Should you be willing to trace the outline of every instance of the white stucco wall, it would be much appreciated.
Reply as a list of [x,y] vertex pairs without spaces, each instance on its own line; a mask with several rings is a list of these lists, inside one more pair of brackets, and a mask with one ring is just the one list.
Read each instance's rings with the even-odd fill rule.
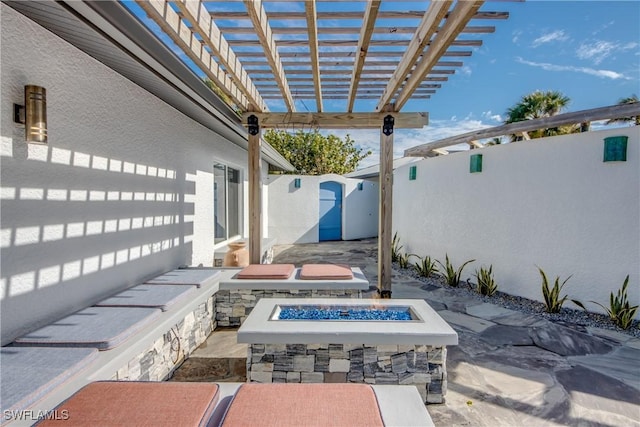
[[[378,185],[374,182],[347,178],[337,175],[308,176],[292,175],[269,175],[267,182],[269,202],[269,236],[277,239],[278,244],[311,243],[319,241],[319,196],[320,182],[334,181],[340,183],[343,189],[342,235],[344,240],[352,240],[377,236],[378,218]],[[302,179],[300,188],[295,188],[294,183],[296,178]],[[359,191],[357,187],[359,182],[363,182],[363,189]]]
[[[1,166],[2,345],[20,333],[93,303],[118,290],[180,265],[211,265],[213,256],[213,163],[222,162],[246,170],[247,152],[190,119],[123,77],[13,10],[2,3],[1,93],[2,97]],[[12,122],[12,103],[24,104],[24,84],[35,84],[47,88],[49,145],[27,145],[24,141],[24,126]]]
[[[540,277],[536,266],[540,266],[551,278],[573,276],[564,288],[571,298],[581,300],[591,310],[600,310],[590,299],[608,305],[610,291],[617,292],[626,275],[630,274],[629,295],[634,304],[640,303],[640,149],[640,127],[628,127],[497,146],[423,160],[417,164],[417,180],[408,181],[409,167],[398,168],[394,177],[393,223],[405,250],[422,256],[429,255],[443,261],[447,252],[456,266],[469,259],[477,259],[463,274],[466,280],[479,266],[492,264],[500,290],[538,300],[542,299]],[[626,162],[603,162],[603,138],[626,134],[629,138]],[[483,154],[483,172],[468,173],[471,154]],[[576,307],[568,301],[567,307]]]

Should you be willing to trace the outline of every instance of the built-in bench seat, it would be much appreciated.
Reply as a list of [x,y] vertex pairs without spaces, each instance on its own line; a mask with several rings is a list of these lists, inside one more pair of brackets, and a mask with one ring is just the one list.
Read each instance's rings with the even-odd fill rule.
[[239,271],[228,278],[221,278],[219,286],[219,291],[216,297],[216,319],[218,326],[229,327],[237,327],[241,325],[261,298],[313,298],[317,297],[360,298],[363,291],[369,290],[369,283],[365,276],[359,268],[331,265],[305,265],[300,268],[287,264],[252,265],[246,269],[253,269],[252,274],[246,274],[245,270]]
[[2,380],[0,386],[0,397],[2,405],[3,423],[17,417],[11,415],[27,409],[57,387],[73,378],[88,365],[98,357],[98,350],[93,348],[62,348],[18,347],[8,346],[0,348],[0,356],[2,367]]
[[144,282],[144,284],[169,285],[193,285],[199,288],[206,285],[214,283],[218,280],[221,273],[220,270],[215,270],[207,268],[187,268],[185,269],[176,269],[165,273]]
[[161,285],[149,284],[141,284],[99,302],[94,306],[103,307],[131,307],[158,308],[166,312],[170,307],[193,294],[196,289],[196,285],[171,285],[165,284]]

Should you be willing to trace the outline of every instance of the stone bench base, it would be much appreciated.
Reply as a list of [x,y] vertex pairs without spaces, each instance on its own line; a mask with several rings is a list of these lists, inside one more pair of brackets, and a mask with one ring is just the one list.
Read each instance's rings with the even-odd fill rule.
[[250,313],[261,298],[361,298],[361,291],[356,289],[303,289],[299,290],[291,289],[265,290],[242,289],[238,290],[219,290],[216,296],[216,313],[215,318],[219,327],[239,327]]
[[374,384],[386,384],[415,385],[425,403],[443,403],[446,390],[446,347],[422,345],[372,345],[350,344],[251,344],[248,349],[247,368],[247,377],[250,381],[264,383],[276,382],[311,383],[352,382]]

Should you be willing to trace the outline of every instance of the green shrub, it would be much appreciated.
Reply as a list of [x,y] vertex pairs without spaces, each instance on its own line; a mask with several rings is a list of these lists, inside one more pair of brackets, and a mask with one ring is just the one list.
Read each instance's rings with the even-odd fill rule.
[[[560,279],[558,275],[556,278],[552,288],[549,287],[549,282],[545,273],[539,266],[538,269],[542,278],[542,290],[546,312],[551,313],[559,313],[564,303],[567,299],[569,295],[560,296],[562,289],[566,283],[572,276],[567,277],[560,285]],[[578,301],[572,300],[575,304],[584,308],[584,306]]]
[[617,295],[614,296],[612,291],[610,295],[610,303],[608,308],[599,303],[592,301],[590,301],[602,307],[607,313],[610,319],[619,327],[623,329],[628,329],[632,323],[639,306],[630,306],[627,295],[627,288],[629,280],[629,275],[627,275],[621,289],[618,290]]
[[415,263],[415,270],[419,275],[424,277],[428,277],[438,272],[438,267],[437,269],[436,261],[429,256],[425,256],[424,258],[420,258],[420,262]]
[[497,290],[497,285],[494,279],[492,269],[492,265],[490,265],[489,269],[482,267],[476,271],[475,275],[477,279],[477,291],[483,295],[492,296]]
[[468,264],[475,261],[475,259],[469,260],[464,263],[456,270],[450,261],[446,253],[445,265],[439,261],[437,261],[444,269],[441,274],[444,279],[449,286],[457,287],[459,283],[463,269]]
[[404,269],[409,267],[410,259],[412,256],[416,256],[413,254],[409,254],[405,253],[400,255],[399,256],[398,261],[400,268]]
[[404,247],[399,244],[400,240],[396,232],[393,237],[391,250],[392,262],[399,262],[399,260],[401,256],[401,249]]

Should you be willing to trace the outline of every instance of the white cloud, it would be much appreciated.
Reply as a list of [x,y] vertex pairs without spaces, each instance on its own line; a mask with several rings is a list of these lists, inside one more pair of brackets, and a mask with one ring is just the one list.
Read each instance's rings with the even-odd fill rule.
[[462,66],[462,67],[460,70],[460,74],[464,75],[469,76],[472,74],[472,71],[470,67],[468,66]]
[[620,73],[609,70],[600,70],[591,68],[559,65],[547,63],[538,63],[525,60],[517,56],[516,61],[522,64],[528,65],[541,68],[546,71],[566,71],[582,73],[602,78],[606,78],[614,80],[622,79],[627,80],[631,79]]
[[533,47],[537,47],[543,44],[550,43],[556,41],[564,41],[568,39],[563,30],[557,30],[552,32],[544,34],[533,41],[532,44]]
[[631,42],[623,44],[599,40],[594,42],[581,44],[576,52],[576,56],[580,59],[587,60],[591,60],[596,65],[600,64],[605,59],[615,52],[623,51],[633,49],[637,47],[639,43]]
[[502,122],[503,120],[500,114],[493,114],[492,111],[488,110],[490,111],[483,112],[482,115],[484,118],[499,122]]
[[517,31],[513,31],[512,36],[512,41],[515,45],[519,40],[520,36],[522,35],[522,31],[520,30],[515,30]]

